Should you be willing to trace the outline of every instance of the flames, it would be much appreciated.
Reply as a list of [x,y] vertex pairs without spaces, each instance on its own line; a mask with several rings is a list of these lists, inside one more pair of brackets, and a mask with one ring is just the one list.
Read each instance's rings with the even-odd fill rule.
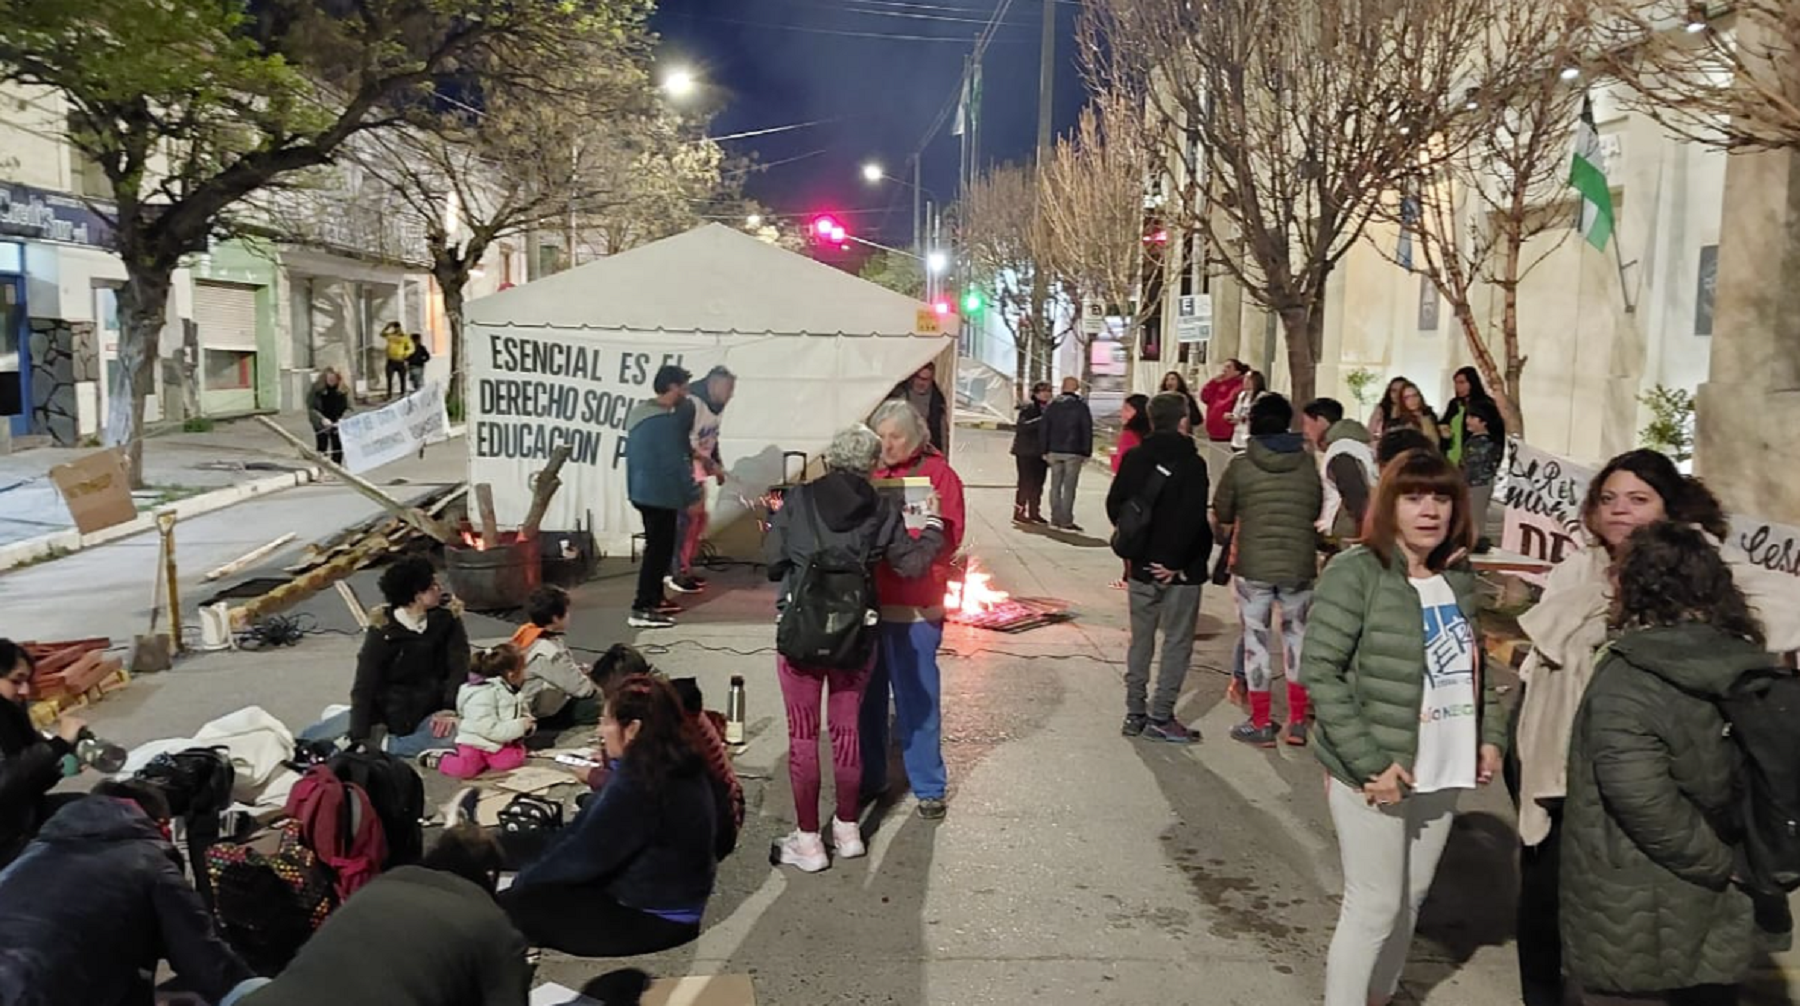
[[971,557],[960,580],[953,580],[948,583],[944,603],[946,610],[973,615],[989,611],[1007,601],[1010,595],[1006,592],[993,589],[989,585],[993,576],[980,570],[975,560]]
[[461,531],[460,536],[464,545],[478,551],[485,551],[486,547],[486,543],[477,535],[471,531],[466,529]]

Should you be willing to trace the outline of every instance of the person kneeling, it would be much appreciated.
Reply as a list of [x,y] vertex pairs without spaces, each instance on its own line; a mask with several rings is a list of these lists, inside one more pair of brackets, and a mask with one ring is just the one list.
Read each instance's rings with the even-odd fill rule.
[[508,643],[477,652],[472,659],[469,680],[459,690],[457,702],[458,730],[455,750],[439,759],[436,766],[446,775],[460,779],[472,779],[488,771],[505,772],[520,768],[528,758],[523,739],[536,729],[527,699],[520,690],[526,675],[526,662],[518,648]]
[[654,953],[695,940],[716,873],[715,838],[718,826],[714,792],[690,734],[691,727],[673,687],[663,679],[642,675],[626,678],[609,695],[599,728],[606,759],[613,768],[608,781],[538,860],[522,872],[501,903],[531,944],[583,957],[618,957]]
[[150,977],[166,958],[183,986],[210,1002],[219,1002],[254,974],[218,936],[206,907],[182,874],[178,855],[166,836],[171,813],[161,790],[142,782],[106,782],[56,812],[20,857],[0,877],[0,1003],[39,1006],[150,1006],[155,996]]
[[339,1006],[456,1006],[477,1001],[485,1006],[525,1006],[532,978],[526,943],[494,901],[503,854],[495,839],[474,824],[465,822],[447,829],[417,866],[401,866],[374,880],[334,912],[281,975],[240,1000],[241,1006],[333,1003]]

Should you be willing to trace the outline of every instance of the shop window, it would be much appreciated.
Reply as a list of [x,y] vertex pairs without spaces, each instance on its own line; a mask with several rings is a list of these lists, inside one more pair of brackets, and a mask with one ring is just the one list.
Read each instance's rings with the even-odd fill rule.
[[203,351],[203,387],[209,391],[250,390],[254,385],[254,352],[209,348]]

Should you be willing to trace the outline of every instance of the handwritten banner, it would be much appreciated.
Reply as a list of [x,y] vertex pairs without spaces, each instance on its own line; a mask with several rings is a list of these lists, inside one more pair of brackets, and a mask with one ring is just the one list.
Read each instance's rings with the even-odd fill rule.
[[426,444],[441,441],[448,437],[448,421],[445,406],[445,384],[434,380],[420,390],[377,410],[353,414],[341,420],[338,426],[344,450],[344,466],[353,473],[361,473],[401,459],[415,453]]
[[[1515,439],[1510,442],[1510,458],[1501,497],[1504,513],[1502,548],[1554,566],[1587,542],[1581,511],[1590,485],[1598,470],[1534,448]],[[1745,561],[1777,573],[1800,578],[1800,529],[1745,515],[1732,515],[1724,552],[1731,561]],[[1546,574],[1521,573],[1522,578],[1541,584]]]

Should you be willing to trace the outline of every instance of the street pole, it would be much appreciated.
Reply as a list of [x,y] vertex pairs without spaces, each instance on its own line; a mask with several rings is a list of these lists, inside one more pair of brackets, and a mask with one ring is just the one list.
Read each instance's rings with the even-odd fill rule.
[[913,157],[913,216],[912,233],[915,253],[922,258],[930,250],[925,245],[921,211],[923,194],[922,181],[922,157],[916,152]]
[[[1043,0],[1043,20],[1041,41],[1036,170],[1041,200],[1043,171],[1051,156],[1053,117],[1053,98],[1056,40],[1056,0]],[[1033,270],[1031,310],[1032,342],[1030,357],[1034,381],[1040,373],[1045,378],[1050,377],[1049,361],[1042,358],[1051,352],[1051,325],[1047,303],[1049,295],[1045,263],[1033,261]],[[1042,210],[1040,205],[1033,211],[1041,216]]]

